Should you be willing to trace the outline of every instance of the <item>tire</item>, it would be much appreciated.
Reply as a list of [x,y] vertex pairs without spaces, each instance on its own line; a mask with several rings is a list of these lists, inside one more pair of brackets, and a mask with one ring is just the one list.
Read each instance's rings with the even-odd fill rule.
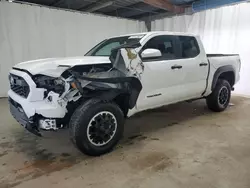
[[110,103],[104,102],[98,99],[90,99],[78,107],[75,111],[72,116],[69,124],[70,128],[70,133],[71,139],[75,146],[82,152],[87,155],[94,156],[99,156],[106,153],[110,152],[119,141],[122,137],[124,125],[124,115],[120,108],[114,103]]
[[226,80],[219,79],[217,82],[217,83],[214,90],[213,90],[212,94],[209,95],[206,100],[207,105],[210,110],[217,112],[221,112],[225,110],[228,106],[231,98],[231,87],[228,81]]

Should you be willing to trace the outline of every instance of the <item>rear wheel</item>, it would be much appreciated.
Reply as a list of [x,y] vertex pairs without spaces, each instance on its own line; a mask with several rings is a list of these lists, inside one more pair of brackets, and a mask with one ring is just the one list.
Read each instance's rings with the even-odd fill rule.
[[231,87],[228,81],[227,80],[223,80],[219,79],[213,92],[208,96],[206,100],[208,108],[213,111],[218,112],[224,111],[228,106],[231,98]]
[[82,105],[78,107],[72,116],[70,123],[71,140],[72,140],[79,150],[88,155],[94,156],[98,156],[106,153],[112,150],[118,142],[122,136],[123,132],[124,120],[124,116],[120,108],[114,103],[109,103],[103,102],[97,99],[91,99]]

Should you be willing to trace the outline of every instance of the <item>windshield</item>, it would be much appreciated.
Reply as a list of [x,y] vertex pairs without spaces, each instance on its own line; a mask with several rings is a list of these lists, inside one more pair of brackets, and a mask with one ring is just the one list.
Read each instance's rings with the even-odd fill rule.
[[103,41],[97,45],[86,54],[86,56],[109,56],[111,55],[111,51],[112,49],[117,47],[121,45],[131,43],[138,42],[146,35],[134,35],[132,36],[127,36],[114,38],[108,39]]

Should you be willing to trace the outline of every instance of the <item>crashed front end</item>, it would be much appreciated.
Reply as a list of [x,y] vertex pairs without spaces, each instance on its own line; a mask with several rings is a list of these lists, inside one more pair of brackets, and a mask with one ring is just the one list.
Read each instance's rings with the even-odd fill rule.
[[136,52],[135,48],[139,47],[139,44],[134,44],[132,45],[123,45],[113,50],[110,57],[111,64],[100,64],[80,65],[71,67],[69,66],[59,66],[55,72],[62,72],[59,77],[53,77],[53,75],[37,74],[39,75],[31,75],[28,71],[14,68],[10,71],[9,79],[11,88],[8,93],[9,97],[10,112],[17,121],[28,130],[38,136],[42,136],[41,130],[53,131],[63,128],[67,128],[71,116],[76,108],[82,103],[91,98],[98,98],[107,101],[112,100],[119,95],[127,96],[127,109],[132,109],[135,105],[140,92],[142,88],[140,81],[140,78],[143,72],[143,65]]
[[[10,86],[11,89],[8,92],[10,111],[14,118],[23,126],[28,130],[36,135],[41,136],[40,129],[49,130],[57,130],[59,121],[61,119],[65,116],[66,112],[65,107],[62,102],[61,93],[65,91],[66,83],[60,78],[54,78],[47,76],[35,77],[24,70],[12,69],[9,76]],[[54,87],[46,82],[46,85],[39,85],[41,80],[45,79],[53,83]],[[58,83],[59,79],[62,85],[55,86],[54,81]],[[48,90],[52,88],[52,90]],[[36,81],[39,80],[39,82]]]

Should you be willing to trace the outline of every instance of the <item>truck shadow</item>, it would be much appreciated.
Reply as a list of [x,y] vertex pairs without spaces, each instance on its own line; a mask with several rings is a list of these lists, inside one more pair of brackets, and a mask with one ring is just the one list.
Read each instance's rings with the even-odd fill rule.
[[135,115],[135,116],[130,119],[128,119],[125,126],[123,143],[133,143],[130,141],[134,139],[139,140],[146,139],[145,133],[149,132],[151,133],[161,129],[180,124],[188,120],[204,115],[212,113],[206,106],[205,100],[200,100],[192,102],[183,102],[170,105],[155,109],[145,111]]

